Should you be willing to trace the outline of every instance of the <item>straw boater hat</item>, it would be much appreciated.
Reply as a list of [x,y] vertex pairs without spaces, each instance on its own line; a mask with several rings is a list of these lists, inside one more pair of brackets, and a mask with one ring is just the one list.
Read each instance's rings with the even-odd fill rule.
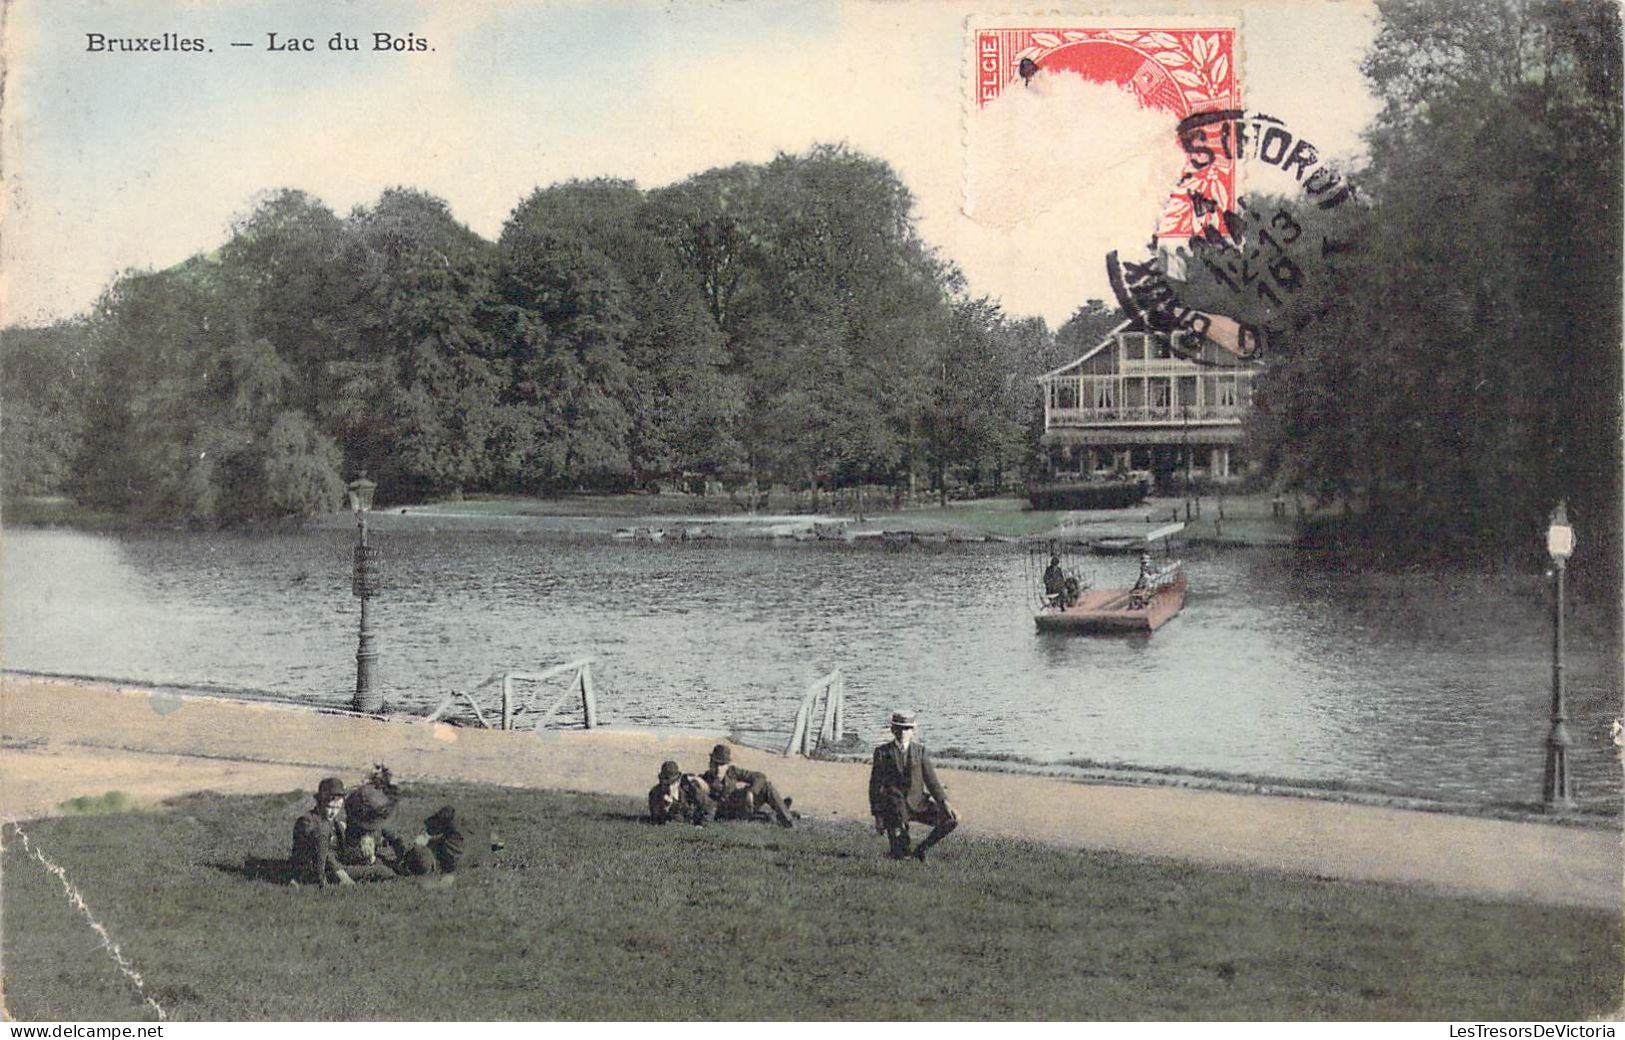
[[892,714],[890,724],[892,728],[899,728],[910,729],[915,728],[916,722],[915,717],[915,713],[904,711],[897,711]]
[[681,776],[681,772],[680,768],[676,762],[672,760],[667,760],[662,763],[660,769],[658,778],[661,783],[668,784],[674,782]]
[[710,757],[710,762],[714,764],[723,765],[731,764],[731,750],[727,745],[719,744],[713,747]]

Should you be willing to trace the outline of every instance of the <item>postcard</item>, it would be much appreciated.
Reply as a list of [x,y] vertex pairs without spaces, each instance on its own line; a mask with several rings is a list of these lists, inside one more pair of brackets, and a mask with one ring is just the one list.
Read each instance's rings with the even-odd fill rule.
[[1613,1013],[1620,987],[1621,449],[1621,36],[1619,7],[1601,0],[1102,0],[1088,3],[427,0],[15,0],[5,6],[0,269],[0,794],[6,1018],[45,1023],[456,1021],[1591,1021]]

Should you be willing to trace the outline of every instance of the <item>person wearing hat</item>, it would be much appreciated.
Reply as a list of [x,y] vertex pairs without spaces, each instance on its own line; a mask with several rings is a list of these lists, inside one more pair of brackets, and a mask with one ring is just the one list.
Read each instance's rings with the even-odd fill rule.
[[698,778],[704,782],[709,796],[706,803],[705,820],[714,816],[726,819],[750,819],[763,805],[770,807],[781,827],[792,828],[796,825],[789,811],[789,800],[781,798],[775,787],[764,774],[731,764],[731,748],[719,743],[712,750],[707,771]]
[[1076,603],[1082,590],[1078,578],[1068,576],[1063,572],[1059,555],[1052,555],[1050,562],[1043,575],[1043,583],[1046,599],[1051,603],[1064,609]]
[[339,858],[347,866],[366,869],[361,872],[362,879],[385,878],[402,867],[409,845],[395,826],[395,813],[399,800],[400,790],[387,766],[378,763],[365,782],[348,793],[344,799],[345,823],[341,835]]
[[1139,562],[1139,573],[1132,591],[1142,591],[1149,587],[1156,571],[1150,551],[1142,551]]
[[345,799],[344,783],[336,777],[322,779],[317,789],[313,807],[295,821],[290,862],[294,875],[291,884],[313,884],[324,887],[330,883],[349,884],[353,881],[339,861],[335,851],[339,832],[338,818]]
[[661,765],[656,784],[649,791],[648,798],[650,823],[664,824],[674,819],[685,819],[696,825],[703,825],[708,797],[707,786],[699,776],[683,773],[675,761],[667,760]]
[[890,717],[893,740],[875,749],[869,787],[870,803],[876,831],[889,837],[891,858],[901,859],[910,855],[909,822],[932,823],[932,831],[911,853],[923,863],[926,852],[955,829],[959,821],[936,774],[925,747],[914,739],[915,717],[912,712],[897,711]]
[[401,873],[415,876],[439,874],[448,879],[455,874],[464,855],[465,838],[457,823],[454,807],[447,805],[442,807],[424,821],[423,830],[403,859]]
[[1054,602],[1064,606],[1065,578],[1058,555],[1052,555],[1043,576],[1043,583],[1045,594]]

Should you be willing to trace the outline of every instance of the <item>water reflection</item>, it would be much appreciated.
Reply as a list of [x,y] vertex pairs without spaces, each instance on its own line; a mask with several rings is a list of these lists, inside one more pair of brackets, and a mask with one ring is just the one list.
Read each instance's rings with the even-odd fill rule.
[[[892,553],[866,548],[699,543],[651,545],[513,531],[394,531],[382,536],[386,589],[376,603],[382,676],[393,704],[429,709],[450,689],[469,689],[491,674],[593,655],[605,721],[787,730],[803,686],[836,665],[845,669],[851,723],[878,741],[896,704],[921,711],[929,743],[995,753],[1243,773],[1396,788],[1454,798],[1527,801],[1538,794],[1549,693],[1549,606],[1537,584],[1452,575],[1360,576],[1308,566],[1288,553],[1215,553],[1192,559],[1188,608],[1154,637],[1091,639],[1034,633],[1021,553],[995,546]],[[29,529],[7,533],[3,546],[3,652],[10,668],[258,688],[330,703],[347,703],[353,678],[357,606],[349,590],[350,533],[340,530],[269,535],[149,534],[115,537]],[[1619,708],[1619,645],[1577,624],[1570,646],[1575,770],[1584,797],[1610,798],[1616,788],[1606,727]],[[1092,560],[1102,583],[1133,563]]]

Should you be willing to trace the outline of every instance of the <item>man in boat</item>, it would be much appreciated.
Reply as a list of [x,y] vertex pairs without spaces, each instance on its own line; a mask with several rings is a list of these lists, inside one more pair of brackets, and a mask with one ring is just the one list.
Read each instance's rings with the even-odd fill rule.
[[1053,554],[1043,576],[1044,593],[1055,603],[1064,606],[1065,576],[1060,564],[1060,558]]
[[1068,578],[1062,569],[1059,556],[1053,554],[1043,576],[1044,590],[1047,598],[1056,605],[1064,609],[1076,603],[1080,592],[1080,585],[1076,578]]
[[649,822],[659,825],[674,820],[684,820],[702,826],[706,812],[709,793],[706,782],[697,775],[683,773],[675,761],[667,760],[661,765],[656,784],[648,792]]
[[1133,587],[1133,591],[1143,591],[1149,589],[1157,571],[1149,551],[1142,551],[1140,556],[1138,577]]
[[731,750],[727,745],[719,744],[714,747],[709,760],[709,769],[698,778],[704,783],[708,794],[701,823],[713,818],[750,820],[758,810],[769,808],[782,828],[793,828],[795,824],[789,810],[790,799],[782,798],[764,773],[748,770],[731,763]]
[[[959,820],[948,800],[925,747],[914,740],[915,718],[914,713],[899,711],[891,716],[892,741],[876,748],[870,777],[869,796],[876,832],[888,836],[891,858],[902,859],[911,855],[923,863],[928,850],[958,827]],[[909,822],[930,823],[933,828],[924,840],[910,851]]]

